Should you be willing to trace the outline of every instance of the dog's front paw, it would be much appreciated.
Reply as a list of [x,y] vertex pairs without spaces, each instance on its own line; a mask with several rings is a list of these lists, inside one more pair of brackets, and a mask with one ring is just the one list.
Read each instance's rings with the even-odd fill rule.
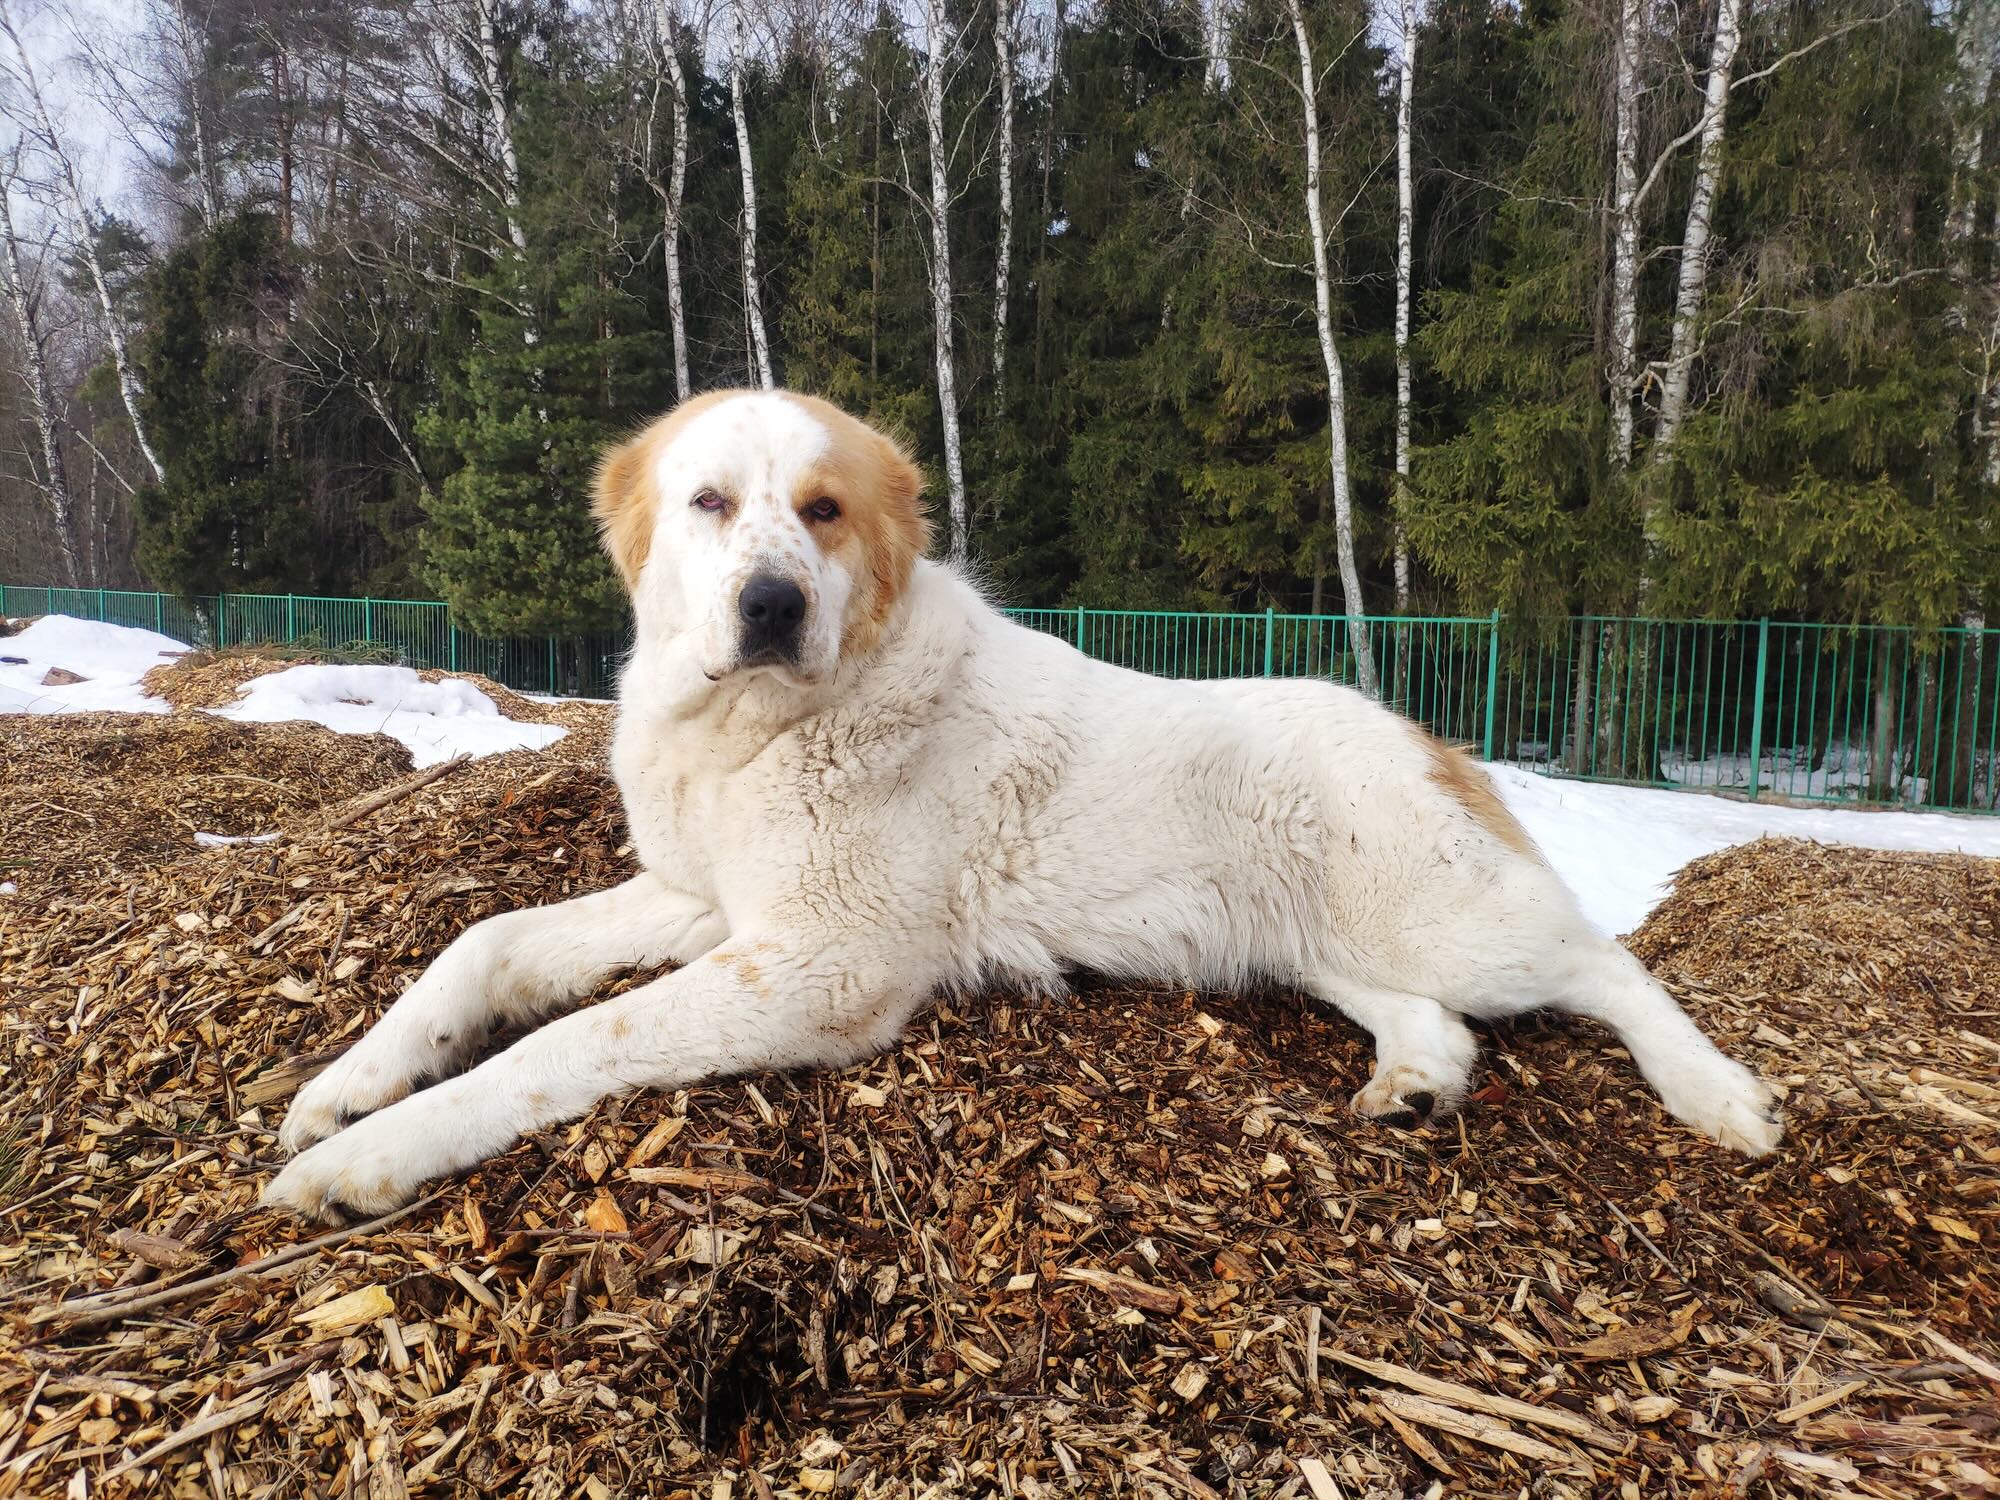
[[1755,1073],[1734,1060],[1718,1054],[1704,1066],[1688,1069],[1661,1091],[1669,1111],[1686,1124],[1726,1148],[1754,1158],[1766,1155],[1777,1147],[1784,1135],[1784,1118],[1776,1092]]
[[354,1121],[386,1107],[408,1095],[414,1082],[406,1071],[387,1067],[371,1033],[324,1069],[297,1093],[279,1128],[279,1143],[290,1154],[298,1153],[343,1131]]

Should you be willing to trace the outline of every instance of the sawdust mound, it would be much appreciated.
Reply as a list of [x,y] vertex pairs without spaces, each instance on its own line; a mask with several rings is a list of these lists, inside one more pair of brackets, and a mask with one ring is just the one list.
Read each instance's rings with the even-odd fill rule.
[[243,725],[200,714],[182,717],[94,712],[68,715],[0,715],[0,862],[28,895],[40,895],[57,882],[138,869],[197,852],[195,832],[240,836],[277,831],[314,810],[398,780],[411,769],[407,750],[383,736],[342,736],[315,724]]
[[[1091,989],[1060,1003],[1004,996],[939,1006],[888,1057],[837,1074],[769,1077],[608,1102],[582,1122],[536,1136],[397,1219],[292,1255],[305,1231],[255,1208],[285,1099],[466,925],[494,911],[605,887],[632,869],[614,793],[599,763],[564,742],[457,770],[345,828],[95,883],[32,910],[0,902],[0,959],[17,985],[5,1015],[8,1237],[0,1237],[0,1494],[151,1493],[244,1495],[914,1495],[1405,1496],[1440,1482],[1465,1495],[1973,1495],[2000,1470],[1993,1397],[2000,1127],[1973,1060],[2000,1052],[1995,970],[1922,915],[1935,902],[1988,944],[1999,907],[1993,868],[1764,843],[1703,862],[1637,939],[1708,1027],[1790,1087],[1794,1135],[1769,1164],[1730,1160],[1672,1123],[1603,1035],[1578,1022],[1526,1022],[1491,1037],[1478,1101],[1462,1118],[1413,1134],[1356,1125],[1342,1107],[1369,1069],[1366,1039],[1298,997]],[[1868,938],[1862,911],[1891,888],[1896,919]],[[1902,1266],[1856,1260],[1878,1244]]]

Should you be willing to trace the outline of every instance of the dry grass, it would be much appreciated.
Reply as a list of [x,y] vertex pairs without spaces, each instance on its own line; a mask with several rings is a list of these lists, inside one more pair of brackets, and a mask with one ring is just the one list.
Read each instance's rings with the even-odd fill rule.
[[393,1222],[292,1255],[306,1231],[254,1207],[288,1095],[472,920],[602,887],[631,870],[597,732],[462,768],[341,829],[301,816],[280,846],[216,850],[132,871],[86,862],[0,906],[7,1140],[0,1142],[0,1493],[199,1496],[1014,1495],[1975,1495],[1995,1487],[2000,1183],[2000,870],[1990,863],[1763,843],[1698,862],[1634,944],[1710,1029],[1789,1087],[1793,1137],[1768,1164],[1728,1159],[1665,1118],[1623,1057],[1582,1022],[1532,1021],[1491,1036],[1481,1092],[1465,1117],[1414,1134],[1358,1125],[1342,1107],[1369,1069],[1366,1038],[1298,997],[1092,989],[1065,1003],[1001,997],[937,1008],[890,1057],[837,1074],[771,1077],[608,1102],[579,1124],[537,1136]]

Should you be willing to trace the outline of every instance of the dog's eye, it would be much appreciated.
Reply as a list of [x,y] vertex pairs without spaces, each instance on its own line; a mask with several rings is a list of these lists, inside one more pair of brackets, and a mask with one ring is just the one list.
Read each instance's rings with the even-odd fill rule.
[[804,513],[809,519],[820,522],[830,522],[838,518],[842,512],[839,505],[833,498],[822,496],[805,507]]
[[696,495],[692,503],[694,507],[712,513],[724,510],[727,504],[726,497],[713,490],[703,490]]

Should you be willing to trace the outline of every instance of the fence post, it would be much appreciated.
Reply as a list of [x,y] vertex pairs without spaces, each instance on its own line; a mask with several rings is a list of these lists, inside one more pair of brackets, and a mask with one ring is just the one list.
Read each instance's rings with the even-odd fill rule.
[[1265,622],[1264,661],[1264,676],[1268,678],[1274,676],[1274,644],[1275,612],[1274,607],[1267,607]]
[[297,641],[296,619],[295,604],[297,595],[289,594],[286,597],[287,645]]
[[1753,691],[1753,719],[1751,730],[1749,757],[1748,797],[1753,803],[1759,798],[1762,735],[1769,634],[1769,619],[1765,617],[1760,619],[1755,683]]
[[1075,644],[1079,651],[1085,650],[1084,641],[1085,609],[1080,605],[1076,610],[1075,635]]
[[225,590],[217,595],[217,605],[216,638],[218,649],[227,648],[227,594]]
[[1494,758],[1494,744],[1499,656],[1499,639],[1500,611],[1495,607],[1490,617],[1482,755],[1484,761],[1491,762]]
[[107,619],[106,606],[106,590],[100,587],[97,591],[98,617],[99,622],[103,622]]
[[549,683],[548,692],[552,695],[560,695],[556,685],[557,661],[557,646],[555,637],[551,636],[548,640],[548,665],[549,669],[548,678]]
[[363,638],[365,642],[373,643],[372,616],[372,598],[365,596],[363,600],[364,612],[364,629]]
[[446,627],[450,670],[454,673],[459,671],[457,629],[447,606],[446,617]]
[[155,601],[156,633],[164,635],[164,595],[156,591],[154,595]]

